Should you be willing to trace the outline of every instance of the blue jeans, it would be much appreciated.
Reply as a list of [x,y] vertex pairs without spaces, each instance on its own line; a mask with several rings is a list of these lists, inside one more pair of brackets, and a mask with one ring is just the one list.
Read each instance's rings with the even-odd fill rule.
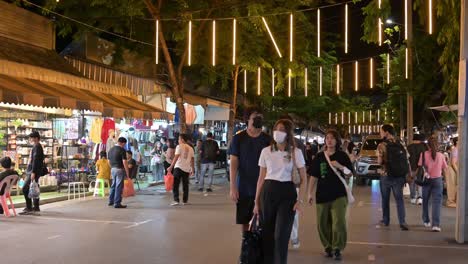
[[199,180],[200,184],[200,188],[204,188],[204,176],[207,170],[208,170],[208,174],[209,180],[208,188],[211,188],[213,181],[213,177],[215,164],[213,163],[208,163],[204,164],[201,164],[201,169],[199,177],[201,178]]
[[429,179],[428,185],[423,186],[423,214],[422,218],[424,223],[430,223],[429,212],[429,203],[431,200],[432,214],[432,226],[440,227],[440,211],[442,206],[443,194],[443,183],[442,176],[438,178],[433,178]]
[[159,182],[164,180],[164,165],[162,163],[158,163],[154,165],[153,164],[152,173],[153,177],[155,182]]
[[116,206],[121,205],[124,182],[125,176],[126,174],[124,169],[114,168],[111,169],[112,182],[109,199],[109,204],[113,204]]
[[[410,197],[411,199],[415,199],[422,198],[422,187],[416,184],[414,180],[413,182],[409,184],[410,188]],[[412,175],[414,176],[416,175],[416,171],[411,171]]]
[[405,219],[405,209],[403,195],[403,189],[406,179],[402,177],[381,176],[381,185],[382,203],[383,219],[383,223],[387,225],[390,223],[390,194],[392,191],[397,205],[398,217],[400,225],[406,224]]

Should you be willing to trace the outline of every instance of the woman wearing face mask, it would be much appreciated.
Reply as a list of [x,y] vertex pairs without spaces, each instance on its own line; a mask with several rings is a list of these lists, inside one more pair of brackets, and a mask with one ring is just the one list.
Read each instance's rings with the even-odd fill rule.
[[[254,214],[261,214],[262,218],[264,263],[271,264],[283,264],[287,263],[288,245],[296,211],[300,211],[300,207],[302,203],[302,198],[306,183],[306,174],[304,158],[300,150],[296,147],[294,142],[293,125],[289,120],[281,119],[275,124],[273,133],[274,139],[271,145],[262,150],[259,161],[260,171],[255,201]],[[295,185],[293,182],[293,169],[298,169],[301,180],[299,186],[299,195],[297,194]]]

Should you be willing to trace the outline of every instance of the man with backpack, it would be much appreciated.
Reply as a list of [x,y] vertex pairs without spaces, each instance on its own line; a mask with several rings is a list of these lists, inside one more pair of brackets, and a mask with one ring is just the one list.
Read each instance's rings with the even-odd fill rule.
[[409,171],[408,155],[406,150],[402,144],[394,137],[394,130],[393,126],[386,124],[381,127],[380,134],[384,141],[380,143],[377,149],[378,163],[383,166],[383,170],[381,174],[381,185],[383,219],[380,223],[386,226],[390,225],[390,194],[392,191],[397,204],[398,217],[401,230],[406,231],[408,230],[408,226],[405,221],[405,209],[403,195],[403,188]]
[[213,139],[213,135],[210,131],[207,135],[207,139],[203,142],[200,153],[201,161],[201,172],[199,176],[200,187],[199,191],[204,192],[204,175],[208,169],[209,184],[206,190],[208,192],[212,192],[211,186],[213,182],[213,177],[215,165],[219,151],[219,147],[217,142]]

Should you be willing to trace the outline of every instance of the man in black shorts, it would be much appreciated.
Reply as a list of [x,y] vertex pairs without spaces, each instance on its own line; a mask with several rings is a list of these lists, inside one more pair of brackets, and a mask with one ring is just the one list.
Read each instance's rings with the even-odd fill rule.
[[248,124],[247,129],[239,133],[233,137],[229,150],[230,160],[230,195],[232,200],[237,203],[236,223],[242,226],[242,231],[248,230],[249,223],[253,216],[253,212],[256,189],[260,169],[258,163],[262,149],[270,145],[271,137],[262,131],[263,116],[260,109],[256,107],[250,107],[245,110],[244,119]]

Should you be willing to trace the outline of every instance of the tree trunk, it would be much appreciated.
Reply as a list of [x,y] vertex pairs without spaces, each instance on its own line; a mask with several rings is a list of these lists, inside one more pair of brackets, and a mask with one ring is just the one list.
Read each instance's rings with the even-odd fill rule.
[[234,135],[234,129],[235,121],[237,110],[237,96],[238,82],[238,78],[240,67],[239,65],[236,65],[233,75],[234,82],[233,83],[233,92],[231,101],[229,114],[228,129],[228,139],[227,143],[229,144],[231,142],[232,138]]

